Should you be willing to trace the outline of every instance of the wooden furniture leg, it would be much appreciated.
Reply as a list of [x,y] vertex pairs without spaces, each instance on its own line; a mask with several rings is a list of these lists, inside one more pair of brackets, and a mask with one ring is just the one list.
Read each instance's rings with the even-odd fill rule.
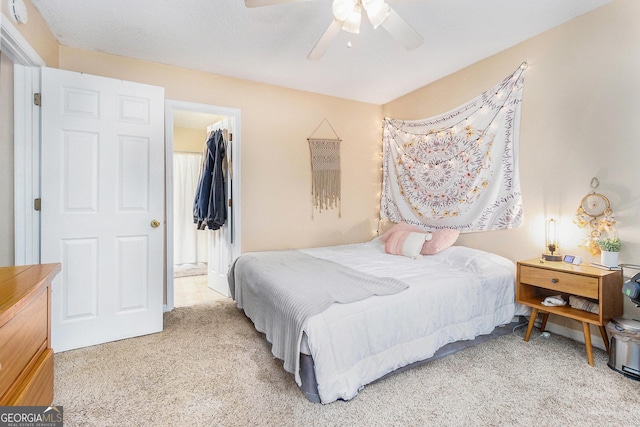
[[601,335],[605,344],[605,349],[606,347],[607,354],[610,354],[610,345],[607,332],[605,326],[602,325],[599,327]]
[[546,328],[547,321],[549,316],[549,313],[541,313],[543,314],[541,326],[541,332],[544,332]]
[[530,335],[533,329],[538,312],[538,308],[532,308],[532,310],[529,322],[526,333],[524,339],[524,341],[528,341],[530,337]]
[[[516,275],[516,302],[531,307],[532,312],[524,340],[529,341],[537,315],[541,315],[541,332],[547,337],[547,322],[550,314],[567,318],[582,323],[586,351],[589,365],[594,366],[592,339],[590,331],[590,324],[599,327],[600,333],[604,342],[607,353],[611,355],[615,350],[608,336],[608,331],[605,327],[606,321],[623,315],[622,293],[623,279],[621,271],[610,271],[594,268],[585,263],[578,266],[567,267],[566,263],[558,262],[545,262],[536,257],[530,260],[518,261]],[[556,295],[571,296],[572,294],[583,296],[589,296],[593,303],[597,304],[598,315],[568,306],[548,306],[543,303],[546,296]]]
[[594,366],[593,355],[589,323],[585,322],[582,322],[586,348],[588,361],[589,365]]

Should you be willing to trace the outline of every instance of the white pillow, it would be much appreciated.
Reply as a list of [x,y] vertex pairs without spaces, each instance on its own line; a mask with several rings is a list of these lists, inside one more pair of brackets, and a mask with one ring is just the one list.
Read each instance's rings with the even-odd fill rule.
[[421,254],[420,253],[425,242],[431,240],[433,234],[429,233],[424,233],[405,231],[397,231],[391,234],[385,243],[385,252],[390,254],[401,255],[415,259],[420,258]]

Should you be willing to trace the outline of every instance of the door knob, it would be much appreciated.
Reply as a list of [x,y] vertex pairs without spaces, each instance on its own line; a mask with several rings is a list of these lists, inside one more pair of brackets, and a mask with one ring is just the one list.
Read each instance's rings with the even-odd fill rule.
[[151,221],[151,226],[152,228],[156,228],[160,226],[160,222],[159,221],[154,219],[154,220]]

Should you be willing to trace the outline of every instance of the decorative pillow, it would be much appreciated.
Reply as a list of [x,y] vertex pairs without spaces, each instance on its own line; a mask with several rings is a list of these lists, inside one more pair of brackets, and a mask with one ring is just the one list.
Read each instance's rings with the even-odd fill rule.
[[457,239],[459,235],[459,231],[454,229],[440,229],[432,232],[432,238],[428,241],[425,242],[421,250],[421,255],[432,255],[442,251],[450,247],[454,244]]
[[429,241],[432,237],[431,233],[422,233],[398,230],[386,238],[385,247],[385,252],[390,254],[401,255],[416,259],[422,256],[420,253],[426,241]]
[[392,227],[390,229],[380,236],[380,240],[385,243],[394,232],[399,231],[406,231],[422,233],[427,233],[428,230],[403,222],[399,222]]

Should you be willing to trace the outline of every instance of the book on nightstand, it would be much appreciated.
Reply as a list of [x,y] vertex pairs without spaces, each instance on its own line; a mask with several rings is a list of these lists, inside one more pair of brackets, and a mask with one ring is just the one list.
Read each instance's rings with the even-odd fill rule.
[[590,263],[590,266],[601,269],[605,270],[609,270],[611,271],[615,270],[619,270],[623,269],[619,266],[609,266],[602,264],[594,262]]

